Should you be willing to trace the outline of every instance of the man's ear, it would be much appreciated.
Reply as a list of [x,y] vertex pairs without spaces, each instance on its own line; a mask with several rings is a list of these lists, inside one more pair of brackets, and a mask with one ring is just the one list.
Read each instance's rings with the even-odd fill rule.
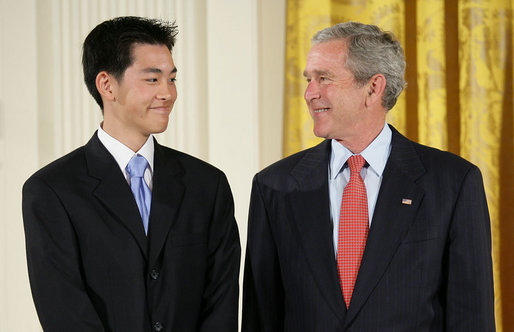
[[117,83],[116,79],[111,75],[105,71],[101,71],[96,77],[95,84],[96,82],[96,87],[98,91],[104,100],[109,101],[115,101],[116,99],[115,90]]
[[381,105],[384,92],[386,84],[386,77],[382,74],[375,74],[370,79],[367,84],[367,91],[366,106],[371,106],[377,103]]

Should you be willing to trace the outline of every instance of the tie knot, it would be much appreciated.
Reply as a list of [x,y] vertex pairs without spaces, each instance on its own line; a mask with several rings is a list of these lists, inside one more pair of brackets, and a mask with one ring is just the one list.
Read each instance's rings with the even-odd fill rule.
[[348,159],[348,163],[350,170],[350,174],[360,174],[360,172],[362,168],[366,162],[364,158],[360,155],[353,155]]
[[127,171],[131,178],[132,177],[143,177],[146,169],[148,165],[148,161],[142,156],[138,154],[139,155],[134,155],[129,162],[126,168]]

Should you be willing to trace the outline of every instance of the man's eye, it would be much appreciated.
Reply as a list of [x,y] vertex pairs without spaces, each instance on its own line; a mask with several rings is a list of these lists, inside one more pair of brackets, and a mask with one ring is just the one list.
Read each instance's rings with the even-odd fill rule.
[[150,78],[145,80],[148,82],[154,83],[157,82],[157,78]]
[[176,78],[171,78],[169,79],[170,83],[172,83],[176,82]]

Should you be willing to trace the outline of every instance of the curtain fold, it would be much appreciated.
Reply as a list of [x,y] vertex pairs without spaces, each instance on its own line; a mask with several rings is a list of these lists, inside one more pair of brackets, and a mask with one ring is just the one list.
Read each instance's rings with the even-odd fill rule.
[[514,331],[514,213],[514,106],[513,91],[514,23],[513,19],[514,5],[510,0],[289,0],[287,6],[286,54],[283,152],[286,156],[316,144],[321,140],[312,134],[312,124],[303,96],[306,84],[302,74],[313,33],[333,24],[350,20],[374,24],[393,32],[404,48],[407,62],[406,78],[408,86],[388,116],[388,122],[410,138],[424,144],[456,153],[476,164],[482,170],[491,218],[497,331]]

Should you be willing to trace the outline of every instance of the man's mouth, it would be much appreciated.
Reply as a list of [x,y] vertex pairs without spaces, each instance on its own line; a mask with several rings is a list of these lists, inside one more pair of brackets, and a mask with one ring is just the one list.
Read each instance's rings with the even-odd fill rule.
[[149,108],[155,111],[163,112],[167,112],[171,111],[171,106],[165,105],[160,105],[162,106],[157,106],[151,107]]
[[320,108],[322,109],[318,109],[314,110],[314,113],[320,113],[325,112],[329,110],[329,108]]

